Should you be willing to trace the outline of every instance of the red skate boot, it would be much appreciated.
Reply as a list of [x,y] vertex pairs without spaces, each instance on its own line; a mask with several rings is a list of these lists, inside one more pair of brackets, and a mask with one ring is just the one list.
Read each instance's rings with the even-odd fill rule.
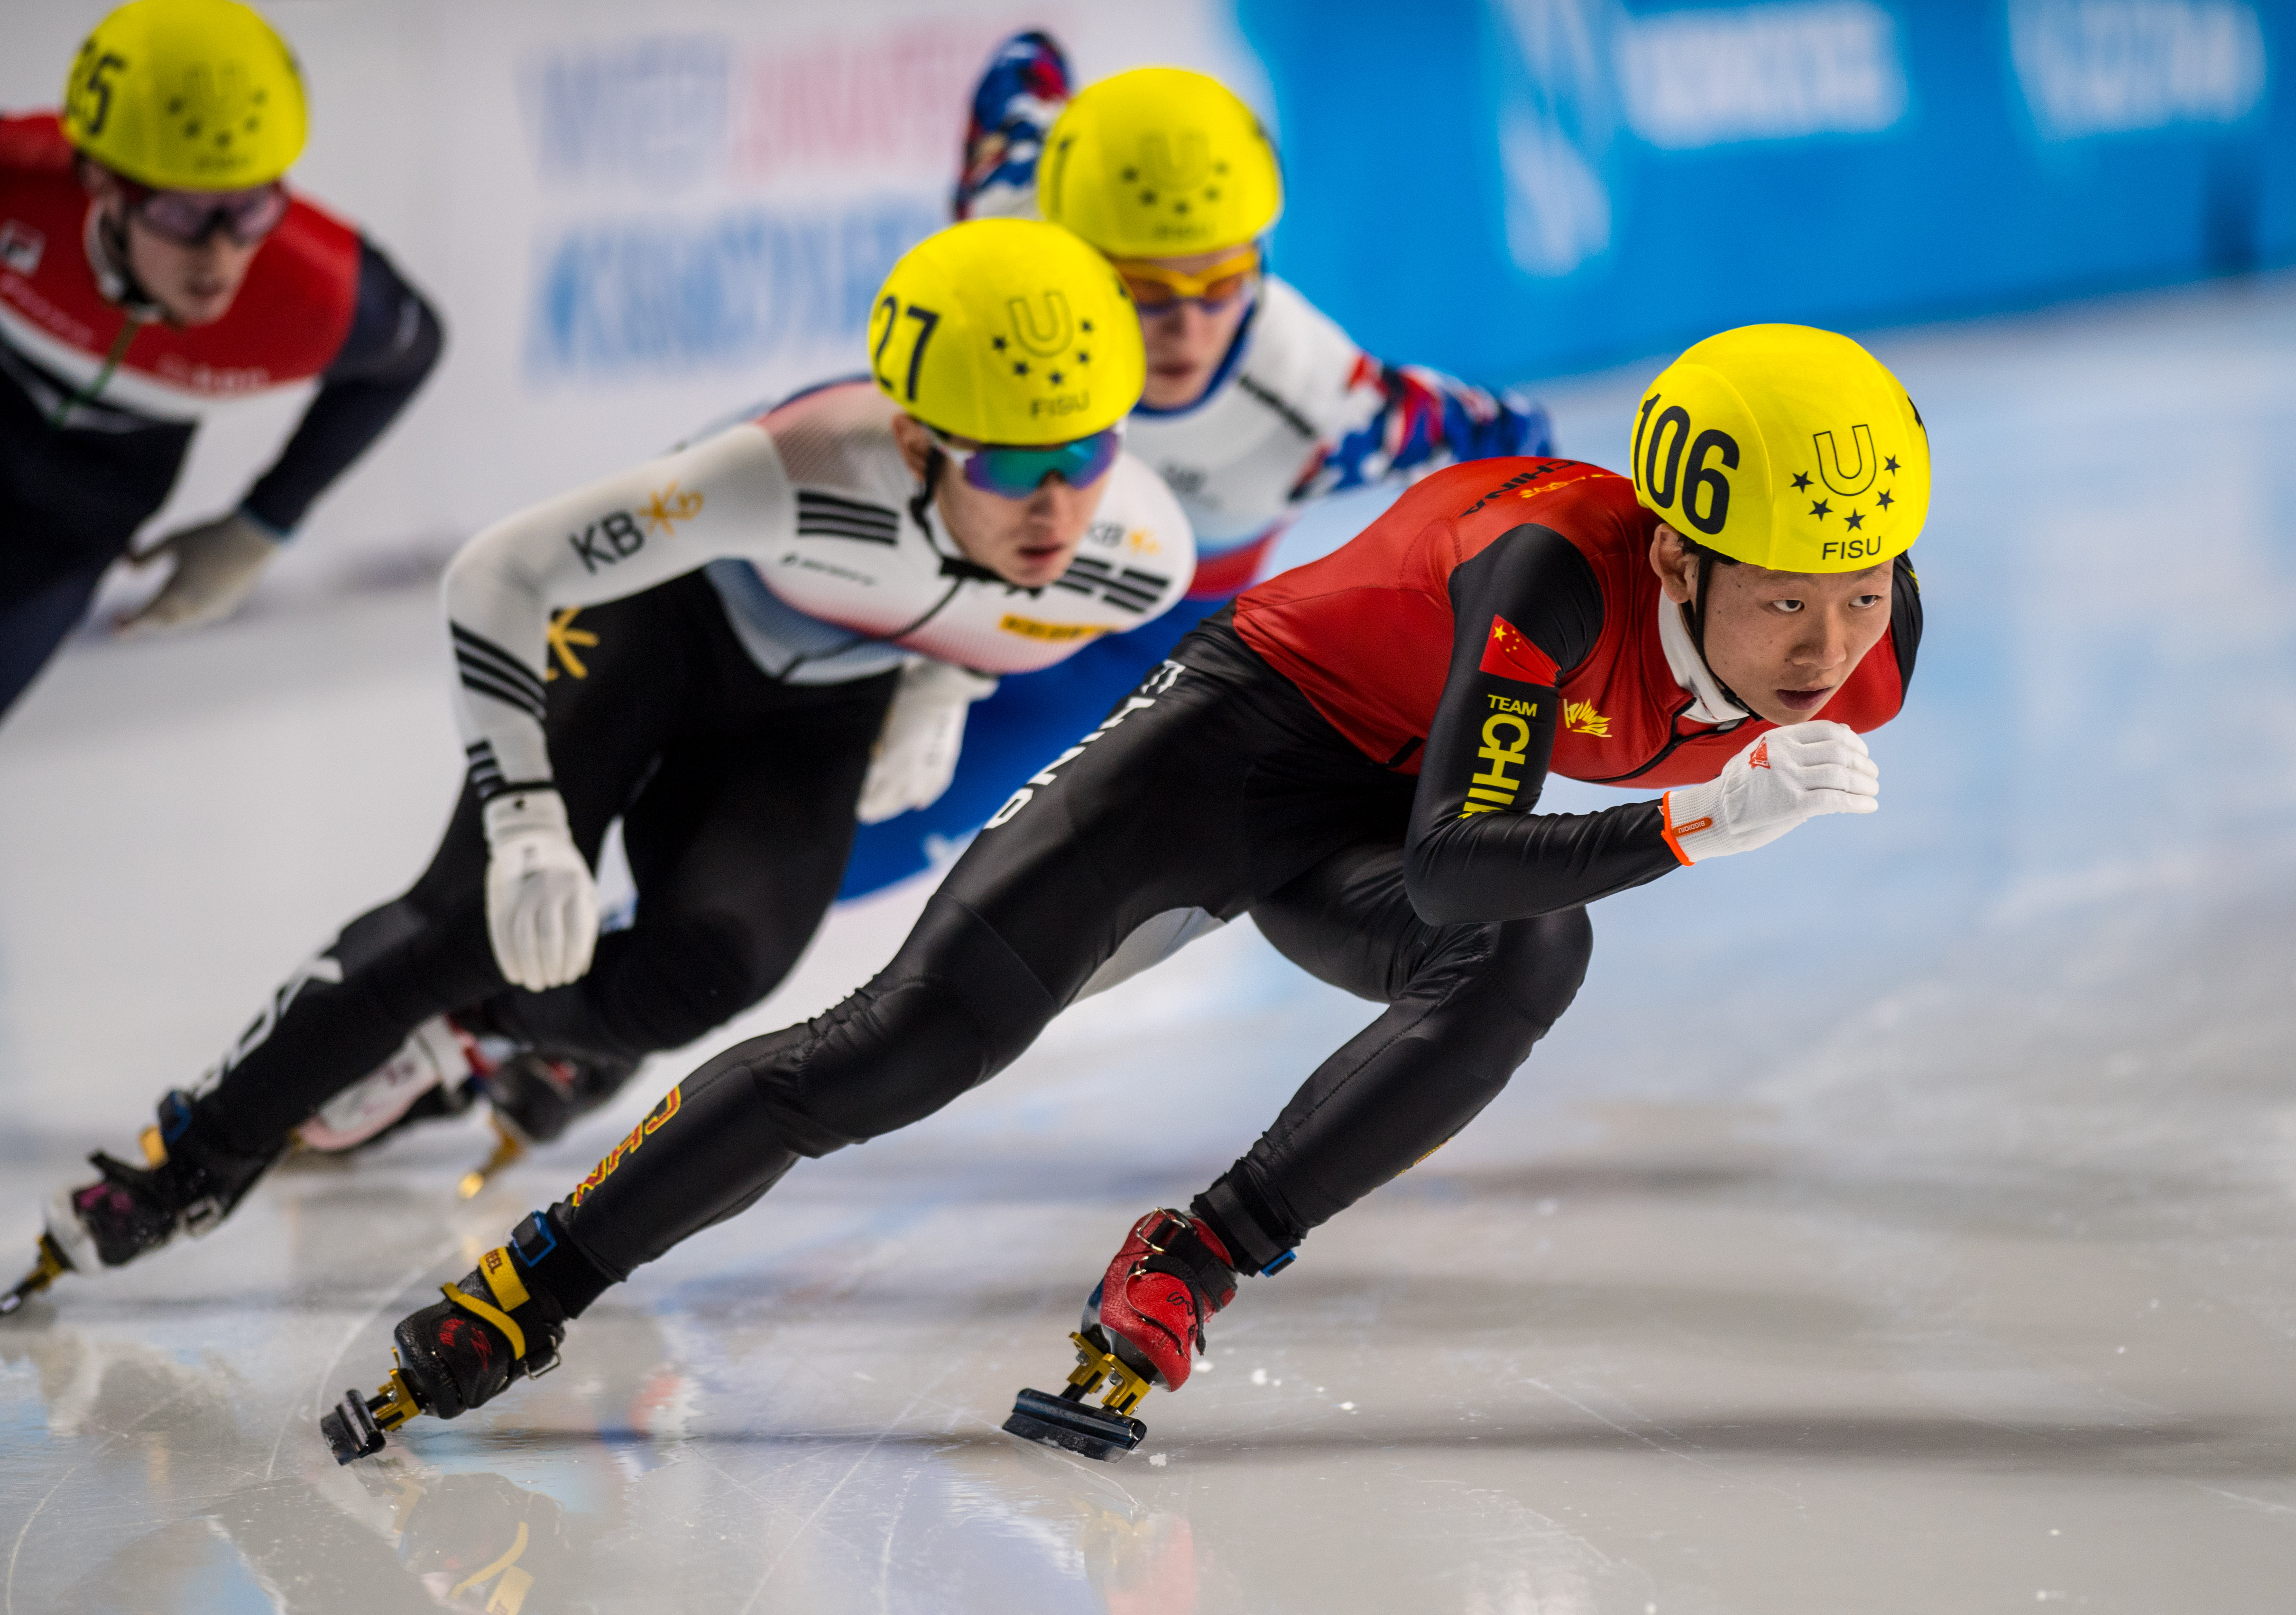
[[[1115,1461],[1141,1443],[1146,1425],[1130,1414],[1152,1384],[1177,1390],[1188,1379],[1193,1353],[1205,1349],[1203,1323],[1234,1299],[1236,1270],[1226,1247],[1204,1222],[1168,1208],[1141,1217],[1086,1303],[1082,1329],[1070,1336],[1078,1349],[1079,1365],[1059,1397],[1024,1389],[1004,1428],[1007,1432],[1104,1461]],[[1084,1403],[1106,1381],[1110,1385],[1098,1409]]]

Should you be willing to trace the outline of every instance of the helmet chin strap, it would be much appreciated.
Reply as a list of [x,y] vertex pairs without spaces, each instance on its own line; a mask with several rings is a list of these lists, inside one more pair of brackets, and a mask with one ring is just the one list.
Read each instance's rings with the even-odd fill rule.
[[1699,554],[1694,557],[1697,567],[1697,578],[1688,624],[1692,646],[1708,674],[1724,697],[1751,716],[1755,710],[1730,687],[1715,671],[1703,646],[1709,591],[1716,563],[1708,555]]
[[128,250],[125,213],[115,214],[108,206],[97,209],[96,234],[104,260],[102,279],[111,283],[101,289],[135,320],[144,323],[174,323],[164,307],[142,283],[134,271]]

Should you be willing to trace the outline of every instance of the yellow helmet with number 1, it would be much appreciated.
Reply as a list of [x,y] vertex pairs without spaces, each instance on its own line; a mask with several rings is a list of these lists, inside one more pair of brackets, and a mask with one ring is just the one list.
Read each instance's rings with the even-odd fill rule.
[[1920,534],[1930,502],[1931,463],[1925,426],[1904,389],[1888,369],[1847,336],[1801,325],[1766,324],[1726,331],[1692,346],[1653,381],[1638,406],[1632,437],[1631,468],[1639,503],[1688,538],[1735,560],[1776,570],[1825,574],[1864,570],[1909,549]]
[[924,240],[897,262],[880,291],[868,328],[871,372],[878,388],[914,417],[944,432],[988,444],[1035,446],[1086,438],[1123,420],[1137,402],[1145,379],[1144,355],[1137,316],[1123,283],[1105,258],[1057,225],[1031,220],[983,219],[957,224]]
[[1046,134],[1037,175],[1039,208],[1045,217],[1066,226],[1111,256],[1124,258],[1181,257],[1252,242],[1273,224],[1283,205],[1282,178],[1273,144],[1252,111],[1226,86],[1206,75],[1176,68],[1141,68],[1093,84],[1076,95]]
[[82,45],[66,81],[62,122],[67,137],[87,157],[131,180],[158,189],[236,191],[278,180],[302,151],[308,128],[305,97],[298,66],[287,45],[256,12],[234,0],[129,0],[99,22]]

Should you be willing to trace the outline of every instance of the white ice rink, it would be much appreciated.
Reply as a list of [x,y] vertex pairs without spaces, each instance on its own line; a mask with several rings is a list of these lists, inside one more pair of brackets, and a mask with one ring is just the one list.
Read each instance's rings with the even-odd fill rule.
[[[1058,1384],[1078,1301],[1136,1214],[1193,1193],[1246,1145],[1304,1074],[1372,1012],[1301,978],[1241,925],[1064,1020],[1011,1072],[912,1131],[800,1168],[758,1209],[643,1272],[574,1328],[561,1372],[451,1425],[423,1420],[381,1459],[339,1470],[314,1430],[322,1406],[387,1367],[389,1326],[568,1184],[701,1049],[656,1062],[613,1111],[465,1203],[452,1184],[485,1149],[475,1122],[433,1127],[350,1168],[282,1169],[219,1234],[111,1277],[68,1280],[0,1330],[0,1611],[1440,1611],[1449,1615],[1964,1615],[2046,1606],[2176,1615],[2296,1608],[2296,281],[2284,278],[1874,337],[1931,423],[1938,497],[1919,555],[1929,624],[1908,714],[1876,737],[1885,808],[1603,903],[1587,990],[1501,1100],[1459,1141],[1331,1226],[1214,1323],[1212,1371],[1146,1406],[1149,1446],[1111,1467],[1020,1447],[996,1429],[1021,1386]],[[0,1258],[29,1259],[40,1203],[92,1146],[129,1151],[160,1091],[192,1081],[303,952],[420,867],[456,783],[440,632],[423,594],[369,597],[158,645],[78,643],[0,733]],[[841,911],[793,980],[709,1047],[827,1005],[890,955],[921,891]],[[1614,461],[1647,365],[1550,389],[1568,451]]]

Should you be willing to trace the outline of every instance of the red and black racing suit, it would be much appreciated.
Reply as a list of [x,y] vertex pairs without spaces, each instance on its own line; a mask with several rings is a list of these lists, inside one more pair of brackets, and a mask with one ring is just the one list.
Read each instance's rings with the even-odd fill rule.
[[[1013,1062],[1137,925],[1175,908],[1251,915],[1271,943],[1317,977],[1389,1008],[1314,1072],[1260,1140],[1194,1204],[1248,1268],[1266,1268],[1313,1228],[1442,1144],[1483,1109],[1573,998],[1592,947],[1585,905],[1677,868],[1653,799],[1572,816],[1534,811],[1545,775],[1653,786],[1709,779],[1767,723],[1693,725],[1658,641],[1659,588],[1646,556],[1655,522],[1621,477],[1571,461],[1505,459],[1466,463],[1426,478],[1341,551],[1259,586],[1190,635],[1101,728],[1024,784],[953,868],[892,963],[861,990],[813,1021],[736,1045],[687,1078],[548,1217],[559,1238],[537,1269],[571,1309],[685,1237],[750,1205],[793,1163],[919,1120]],[[1822,712],[1862,731],[1887,722],[1902,704],[1922,621],[1912,571],[1895,571],[1890,628]]]
[[253,258],[237,298],[221,320],[194,328],[170,325],[123,286],[106,283],[90,250],[94,205],[74,173],[73,152],[52,113],[0,119],[0,713],[4,713],[81,616],[102,574],[170,494],[201,416],[241,398],[316,379],[317,391],[275,463],[250,487],[240,508],[275,535],[292,532],[314,501],[392,421],[435,365],[443,343],[432,307],[357,231],[300,197]]

